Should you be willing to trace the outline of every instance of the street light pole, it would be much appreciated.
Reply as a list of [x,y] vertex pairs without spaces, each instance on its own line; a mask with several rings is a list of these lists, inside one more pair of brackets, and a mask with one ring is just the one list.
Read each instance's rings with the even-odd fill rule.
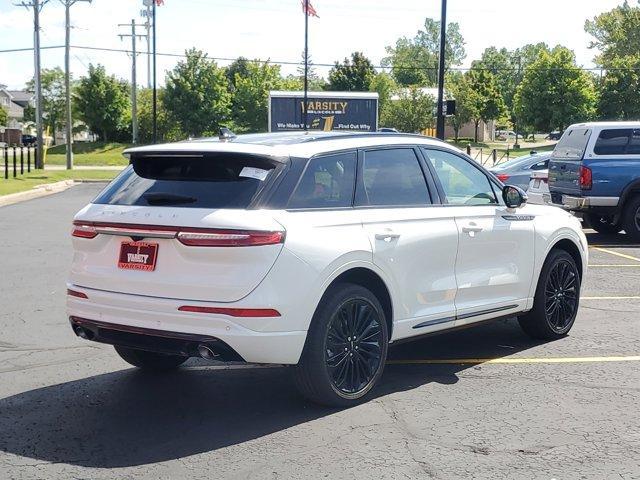
[[70,21],[70,7],[78,1],[83,1],[91,3],[91,0],[59,0],[65,7],[65,86],[66,108],[66,169],[73,169],[73,153],[72,149],[73,143],[73,127],[70,85],[70,32],[71,28]]
[[436,137],[444,141],[445,129],[444,101],[444,87],[445,65],[446,39],[446,18],[447,0],[442,0],[441,13],[440,45],[439,54],[438,83],[437,115],[436,122]]

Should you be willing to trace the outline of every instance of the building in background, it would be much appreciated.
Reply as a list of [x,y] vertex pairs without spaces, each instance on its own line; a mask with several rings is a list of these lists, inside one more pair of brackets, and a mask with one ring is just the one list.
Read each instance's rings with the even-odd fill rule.
[[6,125],[0,125],[0,127],[5,127],[0,129],[0,141],[9,145],[16,145],[21,143],[21,138],[23,133],[27,133],[28,126],[24,122],[25,110],[28,106],[34,106],[34,96],[32,93],[18,90],[8,90],[6,85],[0,84],[0,107],[4,108],[8,115],[8,120]]

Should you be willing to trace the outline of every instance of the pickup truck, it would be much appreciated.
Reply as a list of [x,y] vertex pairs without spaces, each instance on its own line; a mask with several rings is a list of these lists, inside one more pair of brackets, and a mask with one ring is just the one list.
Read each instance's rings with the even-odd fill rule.
[[601,233],[618,233],[623,230],[635,241],[640,241],[640,122],[592,122],[572,125],[565,131],[553,152],[549,165],[549,187],[552,203],[582,215],[593,229]]

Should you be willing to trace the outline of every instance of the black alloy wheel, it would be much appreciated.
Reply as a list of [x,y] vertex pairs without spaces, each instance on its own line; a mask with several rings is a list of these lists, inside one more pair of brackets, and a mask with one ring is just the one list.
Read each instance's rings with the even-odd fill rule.
[[365,299],[351,299],[342,304],[332,317],[327,333],[325,353],[325,363],[331,378],[333,387],[344,394],[351,395],[357,394],[368,387],[378,370],[381,363],[384,338],[382,329],[386,328],[374,306]]
[[545,287],[545,313],[550,326],[556,332],[560,334],[565,333],[566,328],[574,319],[578,306],[578,275],[574,264],[564,258],[553,265],[548,276]]

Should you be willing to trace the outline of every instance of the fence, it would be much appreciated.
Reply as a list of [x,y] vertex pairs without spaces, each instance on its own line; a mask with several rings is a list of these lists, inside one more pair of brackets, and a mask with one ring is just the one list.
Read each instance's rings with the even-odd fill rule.
[[[495,166],[496,164],[501,163],[510,159],[510,151],[508,147],[499,157],[497,149],[487,149],[487,153],[485,157],[484,151],[481,147],[472,158],[479,163],[484,166],[491,160],[491,166]],[[471,146],[467,145],[466,151],[467,155],[472,156]]]
[[14,178],[25,173],[25,162],[26,164],[26,171],[31,173],[32,167],[32,159],[33,161],[33,169],[36,169],[35,161],[36,157],[36,151],[37,147],[17,147],[5,147],[1,149],[4,168],[4,179],[9,179],[10,173],[12,173],[13,178]]

